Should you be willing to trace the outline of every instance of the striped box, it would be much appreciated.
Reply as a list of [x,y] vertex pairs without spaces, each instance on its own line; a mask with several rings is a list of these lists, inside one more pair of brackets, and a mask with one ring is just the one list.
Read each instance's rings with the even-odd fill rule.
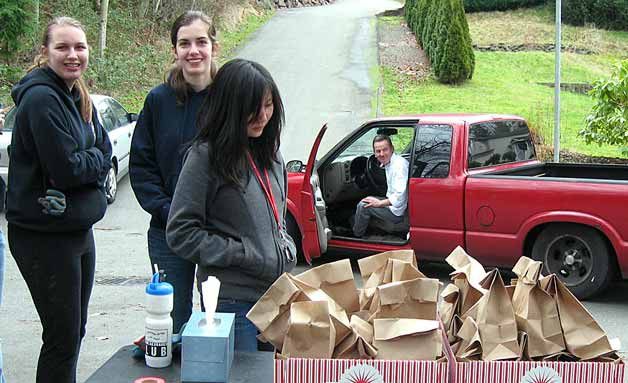
[[494,362],[453,362],[452,375],[451,383],[628,383],[628,375],[625,364],[590,362],[530,362],[496,361]]
[[309,359],[291,358],[284,360],[278,359],[274,360],[274,383],[444,383],[448,381],[450,373],[447,361],[432,361],[404,360],[395,361],[391,360],[360,360],[338,359]]

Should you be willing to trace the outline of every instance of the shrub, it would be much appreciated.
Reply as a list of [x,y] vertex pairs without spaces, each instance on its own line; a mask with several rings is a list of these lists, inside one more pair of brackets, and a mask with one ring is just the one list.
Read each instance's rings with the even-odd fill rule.
[[409,26],[415,34],[429,59],[437,79],[444,83],[460,83],[472,77],[474,69],[475,61],[470,34],[464,11],[462,0],[409,0],[406,4],[406,16]]
[[611,78],[596,81],[590,95],[596,99],[596,103],[593,107],[591,114],[587,117],[585,128],[580,131],[580,135],[582,135],[588,143],[594,142],[600,144],[620,145],[624,147],[625,152],[628,145],[628,59],[621,62],[612,73]]
[[462,6],[462,0],[441,0],[441,23],[438,33],[440,39],[438,51],[431,62],[436,76],[440,82],[447,83],[460,83],[468,79],[472,78],[475,58],[473,52],[467,23]]
[[464,7],[467,12],[496,11],[501,11],[511,9],[534,6],[540,4],[547,2],[547,0],[464,0]]
[[590,23],[600,28],[620,30],[628,30],[628,0],[563,0],[562,7],[562,14],[564,22],[574,25],[582,25]]

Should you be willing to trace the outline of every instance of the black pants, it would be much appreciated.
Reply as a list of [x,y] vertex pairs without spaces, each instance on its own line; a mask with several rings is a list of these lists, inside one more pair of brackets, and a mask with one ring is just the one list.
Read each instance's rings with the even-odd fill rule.
[[36,383],[76,383],[76,370],[81,341],[85,334],[88,304],[93,284],[95,265],[95,248],[92,230],[66,233],[47,233],[32,231],[9,224],[8,229],[9,247],[18,267],[27,284],[39,316],[43,328],[42,339],[43,343],[39,357]]

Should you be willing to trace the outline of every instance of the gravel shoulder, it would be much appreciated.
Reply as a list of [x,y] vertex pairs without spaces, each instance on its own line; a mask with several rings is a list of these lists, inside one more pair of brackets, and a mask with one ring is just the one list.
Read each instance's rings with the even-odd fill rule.
[[429,59],[419,45],[414,35],[408,27],[404,19],[399,20],[385,17],[388,16],[399,16],[403,15],[401,7],[399,10],[389,11],[379,14],[378,31],[377,30],[378,42],[379,65],[390,68],[399,73],[409,75],[414,80],[420,80],[429,77],[431,72]]

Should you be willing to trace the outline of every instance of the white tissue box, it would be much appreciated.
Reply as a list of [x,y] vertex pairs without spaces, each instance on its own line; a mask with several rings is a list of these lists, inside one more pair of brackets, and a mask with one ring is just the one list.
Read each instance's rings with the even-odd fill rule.
[[228,382],[231,367],[234,355],[234,329],[235,313],[215,313],[213,326],[207,326],[204,312],[193,312],[182,334],[181,373],[181,380],[185,382],[205,382],[219,383]]

